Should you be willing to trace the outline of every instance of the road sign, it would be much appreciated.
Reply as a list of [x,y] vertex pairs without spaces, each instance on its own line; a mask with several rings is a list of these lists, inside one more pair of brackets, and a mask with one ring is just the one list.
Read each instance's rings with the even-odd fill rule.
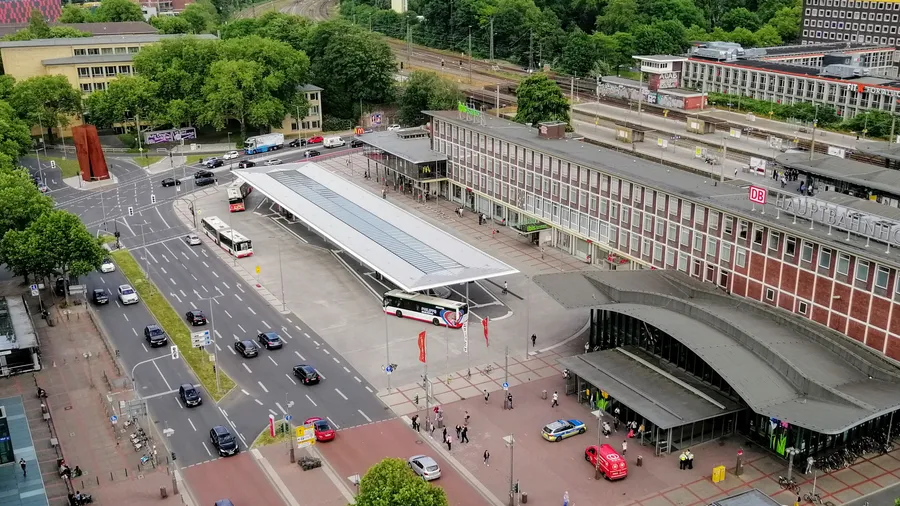
[[509,385],[508,382],[504,382],[502,385],[503,390],[507,390],[509,389]]
[[288,415],[290,414],[286,415],[285,414],[285,419],[288,423],[289,422],[292,420],[292,415]]
[[156,198],[155,194],[151,194],[151,204],[156,204]]
[[393,371],[393,367],[390,365],[389,365],[385,367],[385,371],[389,376]]
[[109,419],[110,419],[111,423],[115,425],[116,424],[117,424],[118,417],[115,415],[111,415]]
[[38,286],[37,284],[33,284],[30,287],[32,297],[33,296],[37,296],[39,293]]
[[261,267],[257,265],[255,269],[256,273],[259,274],[260,274],[261,271]]
[[304,448],[315,444],[315,433],[313,425],[301,425],[296,427],[296,437],[298,448]]
[[203,331],[195,332],[191,332],[191,342],[193,347],[198,348],[211,345],[211,335],[208,329]]
[[129,206],[127,209],[128,216],[131,217],[134,215],[134,210],[132,206]]
[[178,346],[174,345],[170,347],[172,359],[176,359],[176,361],[179,357],[179,351]]
[[767,200],[767,191],[765,188],[754,186],[749,186],[749,200],[754,203],[765,205]]
[[171,428],[167,428],[162,431],[162,432],[166,437],[170,437],[174,434],[175,430]]

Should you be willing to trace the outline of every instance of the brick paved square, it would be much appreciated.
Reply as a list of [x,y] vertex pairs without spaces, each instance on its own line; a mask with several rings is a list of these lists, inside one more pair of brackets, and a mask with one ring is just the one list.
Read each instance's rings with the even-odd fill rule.
[[461,397],[454,392],[448,391],[434,396],[438,403],[444,404],[459,401]]
[[817,479],[817,489],[820,489],[828,493],[834,493],[843,489],[847,488],[847,485],[837,480],[831,476],[822,476]]
[[782,490],[781,491],[770,496],[779,503],[783,505],[793,504],[796,499],[796,495],[788,491]]
[[381,396],[381,400],[388,406],[392,406],[401,404],[405,402],[409,402],[409,400],[405,394],[399,392],[390,394]]
[[391,410],[399,416],[406,415],[417,412],[420,408],[413,403],[414,402],[406,401],[406,402],[396,405],[391,406]]
[[900,462],[891,455],[882,455],[871,460],[871,462],[884,469],[888,471],[894,471],[900,468]]
[[887,472],[885,470],[868,461],[855,465],[852,469],[869,479],[885,474]]
[[560,371],[554,367],[550,366],[542,368],[534,372],[542,378],[546,378],[558,375],[560,375]]
[[843,469],[832,474],[831,476],[850,486],[852,486],[862,482],[866,480],[866,477],[857,472],[852,468],[848,469]]
[[521,363],[510,363],[509,370],[509,375],[517,375],[530,372],[530,369],[525,365]]
[[900,477],[893,474],[885,474],[878,477],[873,480],[873,481],[882,487],[888,487],[899,482],[900,482]]
[[688,485],[687,487],[695,496],[701,499],[708,499],[722,492],[717,486],[710,481],[702,480]]
[[778,461],[769,456],[766,456],[751,463],[751,465],[763,473],[767,475],[781,473],[786,469],[786,463]]
[[481,384],[489,383],[493,381],[490,377],[479,372],[473,372],[473,376],[469,382],[479,386],[479,388],[487,388],[485,387],[480,387]]
[[[758,480],[766,475],[761,471],[753,466],[745,465],[743,471],[743,475],[736,477],[745,483],[752,482]],[[729,471],[730,476],[735,476],[730,472],[734,470],[733,469]]]
[[686,488],[680,488],[671,491],[664,494],[665,497],[675,505],[682,506],[690,505],[698,501],[699,498]]
[[780,486],[775,478],[767,477],[748,483],[749,486],[756,488],[767,494],[771,496],[783,490]]
[[880,490],[883,488],[874,481],[866,481],[855,486],[854,489],[862,495],[867,495]]
[[858,498],[862,495],[857,491],[851,488],[839,492],[833,495],[832,502],[839,503],[846,503]]
[[483,397],[483,392],[474,386],[468,385],[455,391],[463,399],[467,399],[471,397]]
[[452,389],[449,387],[442,381],[432,381],[432,394],[436,396],[436,395],[448,392]]
[[640,502],[641,506],[672,506],[673,503],[663,496],[657,496]]

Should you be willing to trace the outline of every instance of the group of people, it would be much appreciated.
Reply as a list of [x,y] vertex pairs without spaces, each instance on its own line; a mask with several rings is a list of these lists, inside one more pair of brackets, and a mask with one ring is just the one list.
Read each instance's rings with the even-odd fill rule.
[[83,494],[79,491],[76,491],[75,494],[69,494],[68,496],[69,506],[81,506],[87,504],[91,504],[93,501],[91,494]]
[[694,456],[688,448],[680,454],[679,459],[679,466],[680,470],[688,470],[693,469],[693,464]]
[[82,475],[82,471],[79,466],[75,466],[73,471],[66,463],[64,459],[60,459],[59,462],[59,476],[65,479],[70,479],[74,477],[78,477]]

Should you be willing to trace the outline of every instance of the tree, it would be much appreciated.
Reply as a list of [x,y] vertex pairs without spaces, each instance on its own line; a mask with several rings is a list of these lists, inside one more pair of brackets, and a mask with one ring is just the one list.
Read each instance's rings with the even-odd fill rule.
[[774,16],[770,19],[769,24],[774,27],[783,40],[793,42],[798,40],[800,35],[801,13],[801,7],[797,6],[795,7],[786,7],[777,11]]
[[766,24],[758,30],[754,34],[758,47],[768,47],[777,46],[783,44],[783,41],[777,30],[772,25]]
[[409,78],[403,85],[399,93],[400,123],[406,126],[415,126],[424,124],[427,120],[425,116],[421,111],[426,110],[445,110],[454,108],[460,96],[459,90],[455,83],[443,79],[434,72],[424,71],[415,71],[410,74]]
[[158,96],[158,85],[142,76],[123,76],[110,82],[107,89],[95,92],[88,96],[86,100],[86,108],[95,124],[107,126],[133,118],[135,122],[135,131],[138,131],[137,121],[154,123],[162,109]]
[[448,506],[448,501],[443,489],[436,487],[416,476],[403,460],[394,458],[387,458],[369,469],[360,482],[359,493],[356,499],[356,506],[382,506],[400,504],[407,506]]
[[217,14],[215,8],[210,2],[201,0],[187,5],[182,13],[178,16],[184,19],[191,27],[190,33],[198,34],[202,33],[206,33],[214,29],[217,19]]
[[596,24],[598,30],[611,35],[617,32],[626,32],[630,30],[633,25],[639,23],[638,14],[638,9],[636,0],[610,0],[606,7],[603,11],[603,15],[598,16]]
[[560,63],[562,70],[568,73],[578,76],[584,76],[588,74],[594,66],[597,59],[598,54],[594,39],[589,35],[583,32],[580,28],[576,27],[569,35]]
[[887,112],[874,110],[870,110],[858,114],[852,118],[843,123],[844,128],[866,137],[875,138],[885,138],[890,134],[893,117]]
[[630,66],[633,61],[633,55],[636,54],[636,39],[631,33],[625,32],[616,32],[611,36],[615,44],[616,57],[614,66],[618,75],[621,68]]
[[536,73],[521,81],[516,91],[517,107],[515,122],[536,124],[543,121],[562,121],[569,122],[569,104],[558,84],[543,73]]
[[33,34],[36,39],[50,38],[51,30],[42,13],[37,9],[33,9],[31,12],[28,25],[28,30]]
[[73,87],[65,76],[59,75],[50,76],[36,76],[17,83],[14,87],[10,100],[11,104],[21,118],[25,120],[30,127],[41,125],[48,130],[48,135],[52,142],[53,136],[52,129],[57,126],[64,127],[69,125],[70,117],[81,113],[81,93]]
[[293,16],[279,12],[269,11],[257,18],[238,19],[221,26],[221,35],[223,39],[241,38],[256,35],[264,38],[281,41],[288,44],[295,49],[300,50],[304,48],[304,42],[308,36],[311,23],[305,18],[298,16]]
[[204,109],[200,116],[200,121],[217,129],[223,129],[229,120],[235,120],[240,124],[241,136],[245,138],[248,125],[261,127],[279,124],[285,116],[284,105],[270,94],[265,82],[265,70],[260,63],[242,60],[220,60],[210,66],[210,75],[203,87]]
[[150,24],[162,33],[165,34],[186,34],[191,32],[191,24],[186,19],[181,16],[155,16],[150,19]]
[[693,0],[643,0],[638,6],[638,14],[651,21],[660,20],[679,20],[683,26],[690,26],[694,24],[703,26],[705,21],[703,13],[694,3]]
[[632,31],[635,41],[634,54],[654,55],[659,54],[679,54],[686,45],[685,28],[676,20],[654,22],[651,26],[645,25],[635,27]]
[[30,129],[24,121],[20,120],[12,107],[6,102],[0,101],[0,153],[7,155],[11,160],[15,160],[18,156],[27,152],[30,147],[32,142]]
[[755,34],[746,28],[739,27],[730,32],[729,41],[737,43],[744,47],[754,47],[758,45]]
[[144,21],[143,13],[139,5],[129,0],[102,0],[100,5],[93,14],[98,22],[115,22],[138,21]]
[[27,171],[19,169],[0,170],[0,237],[4,236],[8,231],[14,230],[18,231],[25,230],[31,222],[41,215],[50,211],[54,208],[54,203],[51,198],[41,193],[34,184]]
[[308,82],[310,62],[305,53],[294,49],[288,44],[254,35],[249,37],[237,39],[230,39],[221,44],[220,52],[221,58],[228,60],[235,60],[252,61],[261,64],[264,74],[266,90],[279,100],[286,100],[292,97],[296,92],[297,85]]
[[4,75],[0,75],[0,100],[8,101],[14,87],[15,83],[15,78],[6,74],[2,74]]
[[757,30],[760,26],[760,18],[754,13],[743,7],[731,9],[722,16],[720,23],[723,29],[731,31],[739,27],[745,28],[751,31]]
[[63,6],[61,14],[58,20],[59,23],[66,23],[70,24],[79,23],[85,23],[91,21],[92,15],[90,11],[72,3]]

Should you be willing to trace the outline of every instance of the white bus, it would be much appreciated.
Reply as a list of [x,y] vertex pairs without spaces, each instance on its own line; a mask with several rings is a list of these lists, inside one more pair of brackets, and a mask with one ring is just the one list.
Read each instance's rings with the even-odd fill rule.
[[432,323],[437,326],[446,326],[452,328],[461,328],[463,324],[468,318],[468,307],[466,303],[429,296],[418,293],[408,293],[401,290],[393,290],[384,294],[383,303],[383,309],[385,313]]
[[240,212],[246,210],[245,201],[246,197],[252,192],[252,187],[248,184],[240,181],[236,181],[227,188],[227,193],[229,204],[229,212]]
[[201,223],[204,233],[214,241],[219,246],[230,254],[239,258],[249,256],[253,254],[252,245],[250,240],[236,231],[231,229],[220,219],[214,216],[202,218]]

